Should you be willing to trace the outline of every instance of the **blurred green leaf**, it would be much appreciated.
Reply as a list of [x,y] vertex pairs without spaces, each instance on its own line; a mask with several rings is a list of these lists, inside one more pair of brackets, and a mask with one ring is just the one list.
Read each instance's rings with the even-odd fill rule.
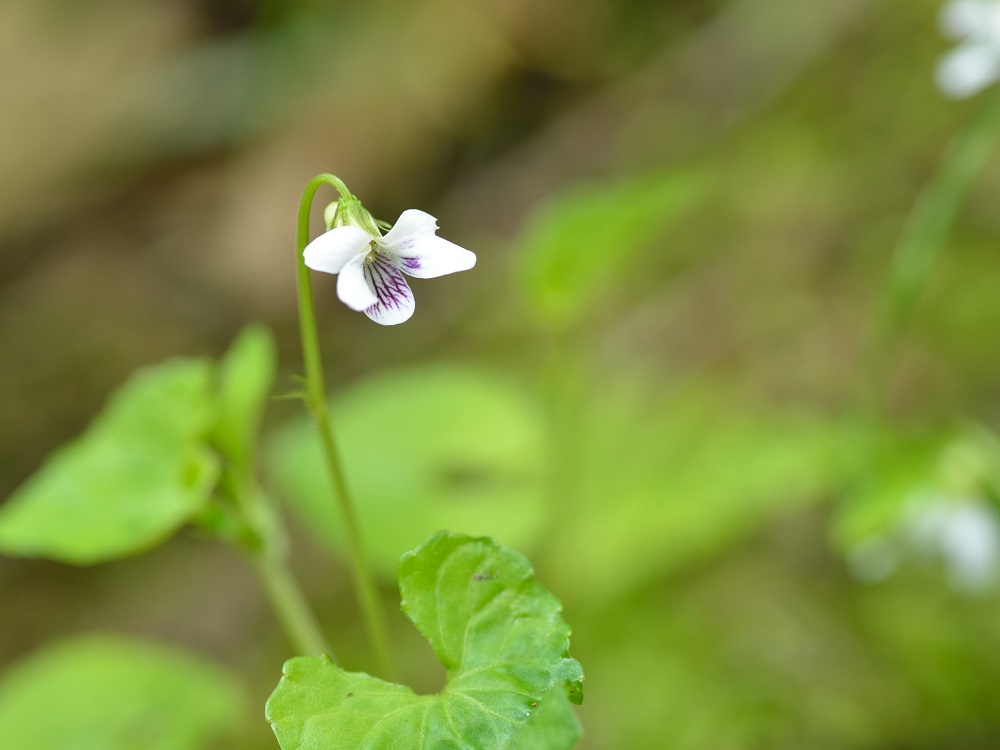
[[839,506],[832,528],[834,541],[846,551],[870,538],[898,531],[908,508],[918,502],[937,498],[1000,499],[1000,444],[995,433],[974,422],[954,427],[928,428],[919,433],[884,432],[880,437],[867,475],[847,500]]
[[245,466],[249,461],[257,435],[259,422],[274,380],[276,365],[276,357],[273,339],[268,329],[262,326],[255,325],[246,328],[236,339],[218,366],[218,421],[213,432],[213,443],[236,463]]
[[932,492],[936,483],[941,453],[947,441],[947,436],[942,433],[930,433],[921,436],[885,435],[878,446],[868,475],[849,497],[838,507],[831,526],[833,540],[844,552],[867,539],[893,531],[899,526],[907,504],[913,502],[919,495]]
[[114,396],[84,434],[51,455],[40,469],[12,495],[0,512],[0,551],[12,555],[45,557],[69,563],[86,564],[119,558],[148,548],[169,535],[200,510],[210,494],[217,472],[217,459],[200,443],[214,422],[211,386],[212,370],[208,361],[176,360],[137,372]]
[[213,743],[237,729],[245,718],[245,706],[241,686],[232,676],[181,651],[108,636],[87,636],[56,643],[16,665],[0,679],[0,734],[3,746],[20,750],[191,750],[214,747]]
[[708,178],[701,172],[672,171],[614,183],[582,186],[560,195],[541,207],[529,220],[520,240],[522,277],[530,301],[543,320],[557,326],[571,324],[582,316],[585,309],[634,272],[643,255],[663,232],[681,217],[705,191]]
[[[770,532],[730,547],[713,563],[616,601],[612,618],[608,607],[574,608],[573,629],[586,637],[574,641],[574,652],[597,679],[587,685],[590,711],[581,712],[592,748],[618,747],[619,737],[629,737],[628,747],[703,750],[707,747],[847,750],[851,748],[916,748],[988,750],[1000,724],[1000,657],[995,646],[1000,636],[1000,597],[970,600],[957,597],[931,569],[912,569],[877,586],[859,585],[840,571],[827,551],[822,509],[814,513],[795,513]],[[666,706],[670,707],[669,721],[650,722]],[[793,538],[773,532],[795,530]]]
[[833,485],[840,436],[839,425],[805,409],[750,407],[722,389],[705,385],[662,398],[635,386],[617,387],[605,382],[601,399],[590,403],[580,430],[580,466],[575,495],[568,502],[561,533],[553,536],[545,550],[556,559],[574,560],[571,566],[559,565],[557,571],[575,581],[585,581],[588,601],[594,602],[660,575],[697,563],[727,547],[793,505],[814,501]]
[[956,215],[966,200],[970,190],[996,150],[998,127],[1000,123],[1000,93],[995,93],[979,111],[976,119],[956,137],[943,159],[941,167],[922,191],[911,212],[894,252],[889,280],[883,298],[878,342],[884,351],[889,349],[914,307],[933,270],[935,263]]
[[529,562],[518,553],[488,540],[439,533],[418,549],[404,555],[399,567],[403,610],[430,643],[448,673],[446,688],[437,695],[418,695],[405,686],[387,683],[365,674],[344,672],[327,657],[299,657],[286,662],[283,678],[267,703],[266,714],[282,747],[291,750],[355,750],[359,748],[474,747],[480,750],[508,749],[538,708],[541,723],[519,747],[561,750],[572,747],[578,736],[577,726],[568,722],[557,704],[551,715],[539,707],[552,699],[548,691],[567,685],[572,698],[582,699],[582,672],[579,663],[567,656],[569,629],[561,617],[559,601],[535,580]]
[[[377,567],[386,575],[394,573],[400,555],[443,527],[473,534],[489,534],[511,545],[528,548],[541,530],[544,514],[542,498],[544,451],[543,427],[531,401],[515,386],[494,375],[468,368],[444,365],[391,373],[368,379],[336,399],[332,409],[334,427],[367,546]],[[342,524],[312,423],[304,419],[276,435],[268,450],[270,474],[309,525],[337,548],[343,544]]]

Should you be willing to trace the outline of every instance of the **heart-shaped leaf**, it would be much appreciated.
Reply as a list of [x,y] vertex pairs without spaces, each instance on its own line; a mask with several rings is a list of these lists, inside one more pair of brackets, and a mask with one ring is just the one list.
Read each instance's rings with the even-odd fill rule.
[[[623,591],[693,565],[697,565],[755,531],[782,512],[817,501],[833,484],[842,429],[813,410],[790,408],[761,409],[740,402],[731,390],[707,384],[665,395],[627,381],[608,380],[602,384],[602,395],[581,411],[577,432],[571,436],[580,454],[572,510],[563,516],[559,533],[551,536],[544,550],[555,560],[573,560],[573,565],[553,565],[553,576],[561,587],[587,581],[583,594],[590,605],[621,597]],[[575,554],[585,539],[587,555]]]
[[557,685],[549,691],[539,705],[523,730],[514,736],[508,750],[563,750],[574,747],[581,735],[581,728],[570,703],[570,698],[562,685]]
[[442,531],[416,550],[403,556],[400,566],[400,586],[404,611],[430,643],[447,672],[447,685],[438,695],[419,695],[407,687],[341,669],[327,657],[299,657],[286,662],[282,679],[267,703],[266,714],[283,750],[411,750],[415,748],[497,750],[566,750],[576,743],[580,730],[565,700],[582,701],[582,667],[568,656],[569,628],[561,617],[561,603],[537,582],[525,557],[488,539],[451,535]]
[[520,239],[522,280],[529,299],[542,321],[559,326],[576,322],[617,284],[625,281],[644,251],[695,204],[708,186],[707,174],[672,170],[610,183],[583,185],[560,195],[540,207],[529,219]]
[[211,390],[212,368],[206,360],[175,360],[137,373],[112,398],[106,408],[82,436],[53,454],[32,478],[19,488],[0,512],[0,551],[13,555],[45,557],[69,563],[86,564],[118,558],[148,548],[169,535],[200,510],[209,497],[217,472],[217,460],[201,441],[212,426],[215,413]]

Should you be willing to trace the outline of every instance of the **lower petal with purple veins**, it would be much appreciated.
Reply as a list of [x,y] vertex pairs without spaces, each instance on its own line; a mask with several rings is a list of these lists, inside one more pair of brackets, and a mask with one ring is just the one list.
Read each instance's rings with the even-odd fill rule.
[[366,280],[378,299],[377,302],[364,310],[365,314],[372,320],[383,325],[395,325],[406,321],[412,316],[415,306],[413,295],[405,279],[397,266],[388,258],[382,255],[374,255],[370,262],[365,263],[364,271]]

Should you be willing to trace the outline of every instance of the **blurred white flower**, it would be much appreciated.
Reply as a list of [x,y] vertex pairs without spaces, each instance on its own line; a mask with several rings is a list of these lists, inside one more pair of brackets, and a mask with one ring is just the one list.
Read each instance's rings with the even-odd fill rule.
[[958,99],[971,96],[1000,79],[1000,0],[951,0],[943,7],[940,17],[940,25],[944,34],[960,43],[955,48],[944,55],[937,66],[936,77],[938,87],[947,96]]
[[383,325],[399,324],[409,319],[414,311],[414,297],[402,273],[418,278],[430,278],[470,269],[477,263],[475,254],[435,235],[438,223],[433,216],[418,210],[410,209],[403,212],[396,223],[385,236],[371,233],[353,224],[347,224],[334,228],[313,240],[304,250],[305,265],[314,270],[338,275],[337,296],[350,308],[364,312],[372,320]]
[[913,551],[926,558],[937,558],[944,562],[950,582],[955,589],[968,593],[980,593],[990,589],[995,585],[1000,574],[1000,522],[994,509],[982,500],[938,496],[912,506],[904,524],[904,533]]

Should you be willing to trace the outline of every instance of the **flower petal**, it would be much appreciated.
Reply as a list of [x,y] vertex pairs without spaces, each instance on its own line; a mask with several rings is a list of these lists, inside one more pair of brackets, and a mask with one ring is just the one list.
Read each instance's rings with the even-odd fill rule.
[[340,273],[348,261],[365,251],[367,246],[374,238],[356,226],[345,225],[331,230],[321,235],[308,244],[303,253],[306,266],[314,270],[334,274]]
[[388,233],[381,238],[380,245],[390,245],[417,235],[433,235],[438,227],[436,218],[422,211],[415,209],[407,209],[400,216]]
[[363,311],[372,320],[383,325],[395,325],[406,321],[412,316],[415,306],[413,295],[406,281],[391,258],[376,253],[373,262],[364,264],[364,273],[366,281],[374,290],[377,301]]
[[941,29],[946,36],[957,40],[979,34],[988,27],[991,17],[995,13],[996,5],[992,0],[952,0],[941,9],[939,20]]
[[432,278],[469,269],[475,266],[476,257],[474,253],[444,239],[433,235],[423,235],[409,238],[386,248],[397,260],[400,270],[411,276],[419,278]]
[[344,265],[338,279],[337,294],[341,301],[353,310],[360,311],[365,310],[378,302],[378,297],[366,274],[366,255],[358,254]]
[[1000,48],[991,44],[965,44],[951,51],[942,58],[937,68],[936,77],[939,88],[947,96],[958,99],[974,95],[984,88],[1000,79]]

